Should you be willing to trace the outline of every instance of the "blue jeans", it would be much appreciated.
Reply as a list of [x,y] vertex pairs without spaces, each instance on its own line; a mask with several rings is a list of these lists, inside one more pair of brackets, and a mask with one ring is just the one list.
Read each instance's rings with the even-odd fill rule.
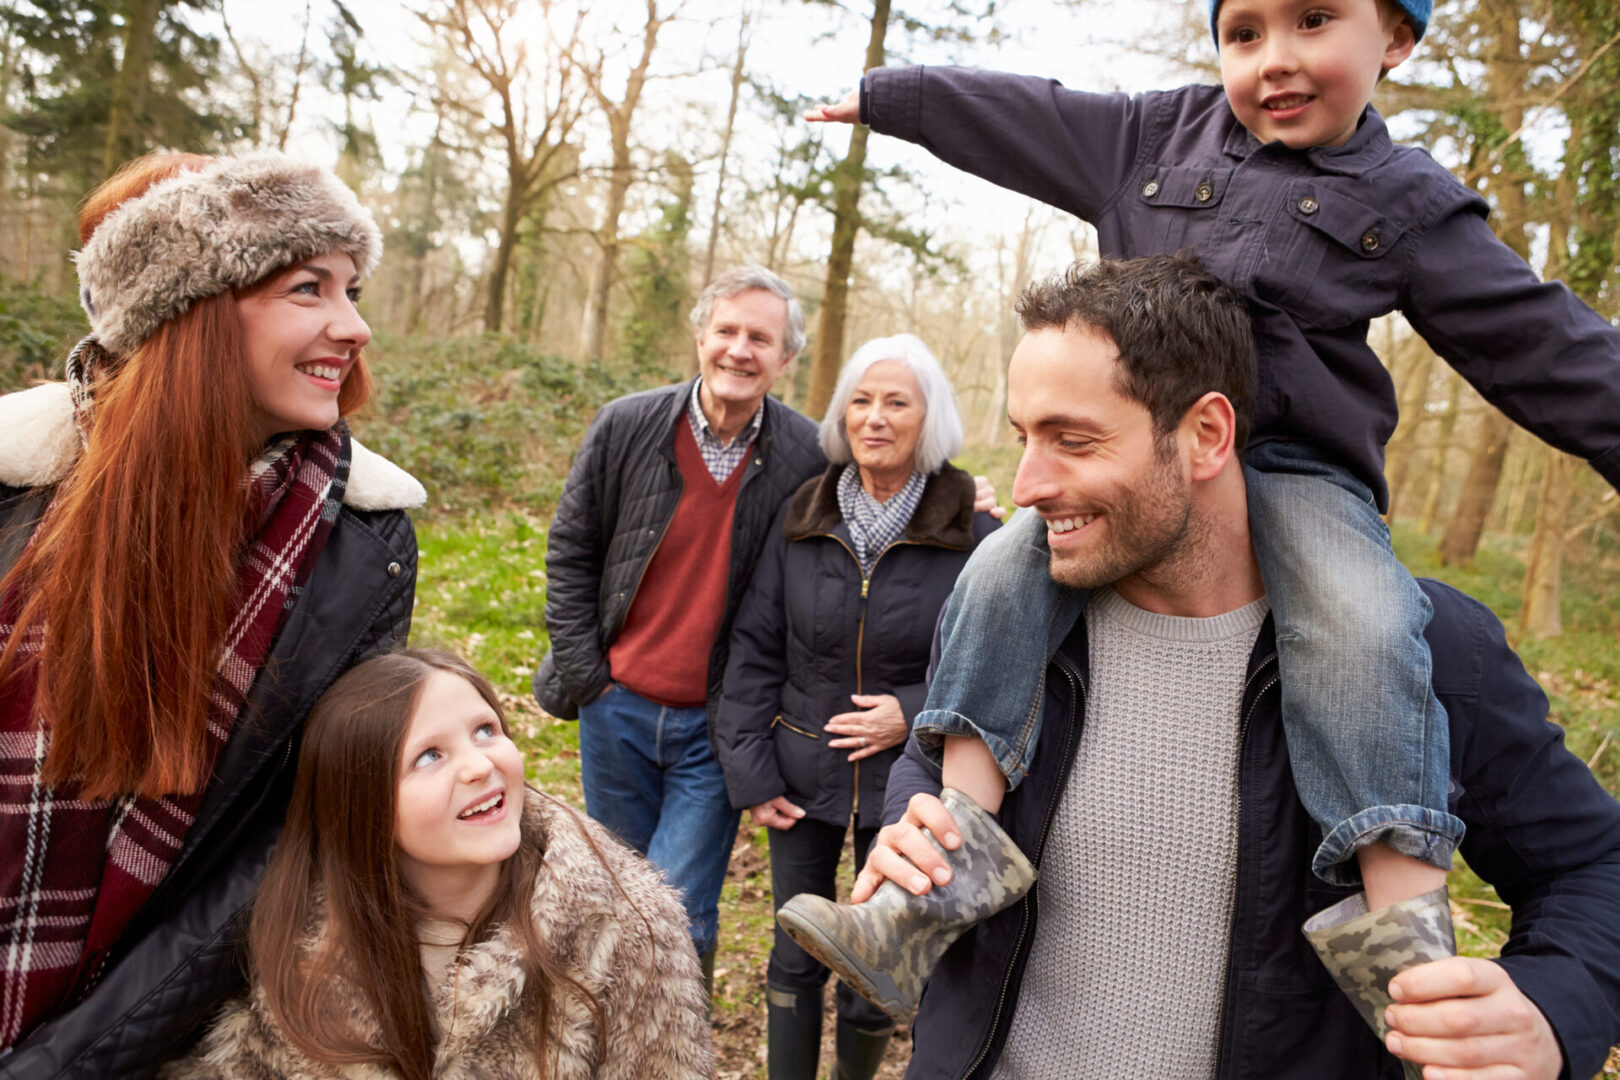
[[[1354,851],[1374,841],[1445,869],[1465,827],[1448,809],[1449,733],[1445,713],[1431,686],[1431,658],[1422,634],[1433,612],[1427,598],[1395,557],[1370,491],[1352,475],[1296,444],[1271,442],[1244,454],[1253,543],[1275,622],[1285,731],[1299,798],[1324,832],[1312,865],[1317,876],[1339,885],[1358,880]],[[941,620],[941,657],[927,701],[914,726],[925,749],[936,755],[944,734],[978,735],[994,753],[1011,788],[1023,778],[1039,732],[1045,664],[1083,611],[1084,593],[1055,586],[1049,576],[1044,524],[1035,514],[1021,514],[973,553]]]
[[739,813],[730,806],[724,780],[708,739],[706,709],[669,707],[649,700],[616,683],[597,701],[579,708],[581,770],[587,813],[664,871],[667,881],[681,892],[693,940],[699,955],[715,948],[718,931],[718,901],[739,823]]

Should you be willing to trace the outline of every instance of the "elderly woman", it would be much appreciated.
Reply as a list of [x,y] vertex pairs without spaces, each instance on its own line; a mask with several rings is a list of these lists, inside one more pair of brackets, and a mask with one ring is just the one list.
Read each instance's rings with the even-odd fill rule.
[[[779,516],[735,621],[715,734],[732,804],[769,829],[773,891],[777,904],[802,891],[832,897],[846,830],[854,825],[857,872],[879,827],[888,772],[927,693],[924,680],[936,618],[972,548],[996,525],[990,514],[974,512],[974,479],[945,460],[962,446],[962,428],[948,380],[921,340],[905,334],[868,342],[845,365],[821,428],[821,443],[832,465],[798,489]],[[773,1080],[815,1077],[821,1036],[822,990],[829,972],[778,929],[768,968],[769,1077]],[[841,984],[837,992],[836,1075],[844,1080],[874,1076],[894,1026],[888,1016]]]

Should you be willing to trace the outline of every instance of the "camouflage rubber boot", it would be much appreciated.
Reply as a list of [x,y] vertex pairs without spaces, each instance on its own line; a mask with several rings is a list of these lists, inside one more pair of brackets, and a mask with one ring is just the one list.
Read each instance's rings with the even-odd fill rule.
[[940,797],[956,824],[963,841],[956,851],[947,851],[924,829],[924,833],[953,869],[951,882],[917,898],[892,881],[885,881],[871,898],[859,906],[839,905],[819,896],[804,893],[790,899],[777,913],[777,920],[792,939],[859,993],[902,1024],[909,1020],[928,975],[942,954],[966,929],[1016,902],[1027,893],[1037,877],[1033,866],[993,819],[965,794],[946,787]]
[[[1368,911],[1365,893],[1359,893],[1311,917],[1302,930],[1337,984],[1382,1042],[1390,1031],[1383,1016],[1391,1001],[1387,988],[1394,975],[1420,964],[1457,955],[1446,886],[1376,911]],[[1406,1080],[1421,1080],[1421,1066],[1402,1061]]]

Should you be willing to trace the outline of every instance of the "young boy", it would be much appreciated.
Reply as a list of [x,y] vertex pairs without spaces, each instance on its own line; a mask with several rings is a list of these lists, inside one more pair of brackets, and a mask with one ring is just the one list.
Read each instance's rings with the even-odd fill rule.
[[[1299,795],[1324,832],[1312,869],[1330,883],[1364,882],[1369,924],[1450,927],[1444,879],[1463,826],[1448,810],[1449,752],[1446,717],[1430,686],[1427,601],[1394,556],[1379,511],[1387,502],[1382,450],[1397,421],[1392,383],[1365,340],[1368,319],[1400,309],[1429,344],[1504,412],[1554,445],[1583,457],[1620,487],[1620,334],[1558,283],[1544,283],[1486,227],[1487,204],[1419,150],[1394,146],[1370,99],[1378,80],[1408,56],[1425,29],[1432,0],[1211,0],[1211,21],[1221,59],[1222,83],[1130,96],[1075,93],[1049,81],[962,69],[881,69],[868,72],[858,93],[808,119],[855,122],[919,143],[949,163],[1092,221],[1106,256],[1192,252],[1251,303],[1260,371],[1254,429],[1244,456],[1256,551],[1276,624],[1286,732]],[[943,654],[916,735],[943,764],[943,780],[992,813],[1024,773],[1038,733],[1044,665],[1031,640],[1055,649],[1079,616],[1085,593],[1061,588],[1049,578],[1047,522],[1022,513],[969,562],[941,623]],[[788,904],[782,921],[800,942],[848,940],[848,915]],[[1435,956],[1335,956],[1319,923],[1339,920],[1338,906],[1306,927],[1330,969],[1397,970]],[[811,949],[859,987],[860,949]],[[1062,523],[1064,532],[1108,527],[1106,511]],[[1362,1008],[1381,1033],[1381,1007]],[[966,619],[972,649],[953,632]]]

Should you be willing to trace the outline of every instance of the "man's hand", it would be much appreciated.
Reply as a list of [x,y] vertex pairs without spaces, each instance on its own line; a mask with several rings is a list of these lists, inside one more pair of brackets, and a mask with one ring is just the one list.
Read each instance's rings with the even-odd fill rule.
[[804,114],[804,119],[813,122],[838,122],[852,124],[857,123],[859,118],[859,89],[849,93],[842,101],[830,105],[824,104],[813,107]]
[[926,827],[948,851],[960,847],[961,837],[949,812],[936,796],[920,793],[913,796],[901,821],[881,829],[851,892],[851,903],[858,904],[869,898],[885,878],[893,880],[915,895],[924,895],[934,883],[945,885],[951,878],[950,866],[921,831]]
[[974,512],[987,512],[999,520],[1005,519],[1006,511],[997,501],[995,489],[987,476],[975,475],[975,499],[973,507]]
[[1548,1021],[1499,965],[1486,960],[1460,957],[1415,966],[1392,979],[1389,992],[1396,1002],[1386,1010],[1386,1020],[1393,1029],[1387,1038],[1388,1049],[1399,1057],[1424,1065],[1424,1080],[1556,1080],[1563,1067],[1562,1054]]
[[750,808],[749,813],[754,824],[782,830],[790,828],[805,815],[805,811],[800,807],[792,803],[784,796],[777,796],[766,802]]

